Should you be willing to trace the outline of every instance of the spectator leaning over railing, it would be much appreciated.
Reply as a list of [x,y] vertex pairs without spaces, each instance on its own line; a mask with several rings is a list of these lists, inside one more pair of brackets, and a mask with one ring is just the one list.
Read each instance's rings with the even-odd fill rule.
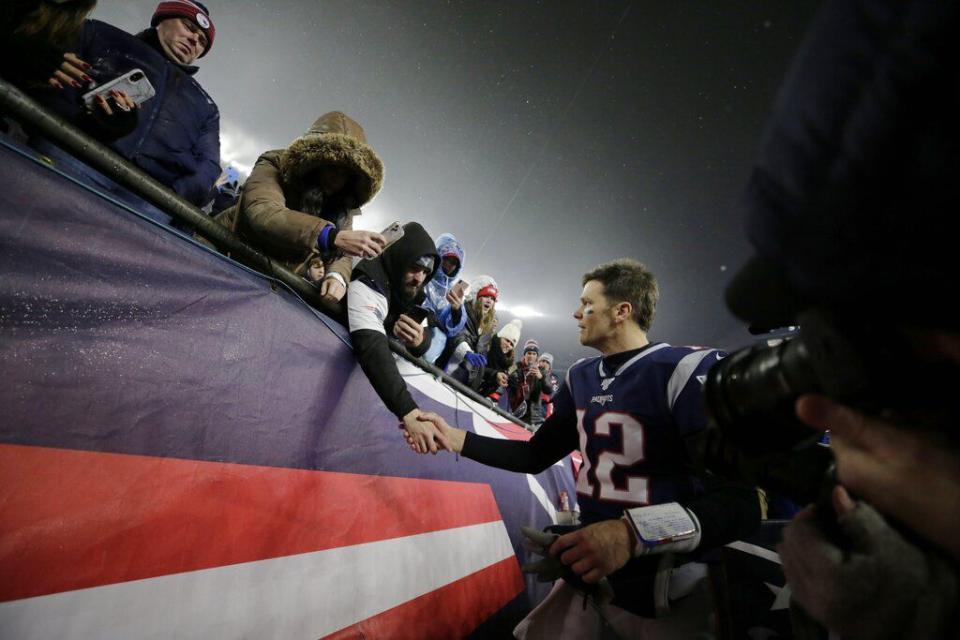
[[387,408],[401,420],[405,429],[427,450],[437,451],[434,442],[435,431],[430,423],[419,421],[420,412],[399,372],[388,343],[388,335],[395,337],[415,356],[420,356],[430,347],[430,334],[413,316],[426,311],[421,305],[425,297],[423,289],[438,267],[440,261],[432,239],[420,224],[413,222],[403,225],[404,235],[377,258],[360,261],[354,269],[347,296],[348,324],[357,360],[376,392]]
[[[208,10],[201,3],[188,0],[177,0],[158,3],[148,29],[134,36],[95,19],[84,23],[75,51],[79,60],[89,64],[83,70],[89,79],[61,78],[62,89],[51,89],[38,98],[43,104],[76,125],[82,124],[85,108],[81,96],[89,90],[137,69],[141,70],[156,94],[140,103],[138,122],[133,132],[108,142],[113,149],[198,208],[205,205],[220,171],[219,112],[213,100],[193,77],[198,69],[191,63],[210,52],[215,36],[215,29]],[[95,172],[56,154],[48,145],[37,143],[40,151],[71,167],[70,171],[124,197],[123,191]]]
[[[448,340],[444,352],[437,361],[437,365],[452,374],[465,359],[478,367],[484,365],[486,345],[498,324],[495,307],[499,293],[496,281],[488,275],[481,275],[470,282],[467,309],[467,320],[463,330],[454,338]],[[485,341],[481,348],[481,340]]]
[[295,273],[311,280],[319,276],[320,293],[333,303],[343,298],[351,276],[351,256],[370,258],[380,255],[385,242],[383,236],[376,232],[352,230],[353,217],[381,189],[384,165],[367,142],[365,133],[359,124],[341,112],[331,112],[320,116],[306,133],[295,140],[286,149],[269,151],[261,155],[244,185],[239,203],[216,217],[219,223],[234,231],[244,240],[285,265]]
[[462,272],[465,254],[463,248],[452,234],[444,233],[437,238],[436,246],[441,259],[441,265],[426,287],[426,295],[425,306],[434,312],[435,326],[431,327],[432,339],[430,350],[423,356],[426,361],[433,363],[440,357],[448,339],[456,336],[466,327],[467,315],[463,308],[466,283],[458,284],[458,275]]

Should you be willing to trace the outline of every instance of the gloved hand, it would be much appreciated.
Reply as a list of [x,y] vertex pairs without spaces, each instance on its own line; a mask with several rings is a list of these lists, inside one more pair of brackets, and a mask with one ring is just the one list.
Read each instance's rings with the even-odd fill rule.
[[593,599],[596,604],[601,607],[611,602],[614,597],[614,591],[608,579],[603,578],[595,584],[587,584],[566,565],[549,553],[549,549],[552,544],[559,536],[558,534],[541,531],[528,527],[521,527],[524,538],[523,543],[524,548],[543,557],[541,560],[523,565],[520,569],[525,573],[536,574],[539,582],[551,582],[562,577],[570,585]]
[[484,367],[487,363],[487,359],[485,355],[472,352],[467,352],[464,357],[464,358],[472,367],[477,368]]
[[802,511],[784,530],[783,542],[778,549],[793,598],[815,619],[847,640],[895,638],[940,638],[950,630],[958,594],[958,578],[953,568],[935,553],[915,546],[889,525],[874,508],[863,502],[853,503],[843,489],[838,487],[843,493],[838,502],[848,505],[839,511],[837,522],[849,548],[843,549],[827,537],[812,508]]

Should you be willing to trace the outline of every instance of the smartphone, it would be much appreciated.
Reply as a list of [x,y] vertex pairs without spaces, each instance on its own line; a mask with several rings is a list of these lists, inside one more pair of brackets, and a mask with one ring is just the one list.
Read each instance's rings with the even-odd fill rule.
[[466,296],[469,288],[469,283],[463,280],[460,280],[453,285],[452,291],[459,291],[461,297]]
[[114,79],[100,85],[83,95],[82,100],[88,108],[92,108],[97,97],[101,96],[105,99],[109,98],[110,91],[114,90],[126,93],[129,98],[139,105],[147,101],[155,95],[155,90],[149,80],[141,69],[135,68]]
[[391,245],[404,236],[404,231],[402,225],[398,222],[394,222],[381,232],[386,240],[386,244],[384,250]]
[[421,306],[415,306],[410,309],[403,314],[411,318],[418,323],[422,323],[427,316],[429,312],[427,309]]

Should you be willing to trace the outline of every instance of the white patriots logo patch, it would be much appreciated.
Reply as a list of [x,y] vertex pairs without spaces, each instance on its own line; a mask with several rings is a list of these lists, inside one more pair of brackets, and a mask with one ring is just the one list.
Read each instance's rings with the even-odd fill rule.
[[591,403],[597,403],[603,406],[608,402],[613,402],[613,395],[611,394],[609,395],[596,395],[591,398]]

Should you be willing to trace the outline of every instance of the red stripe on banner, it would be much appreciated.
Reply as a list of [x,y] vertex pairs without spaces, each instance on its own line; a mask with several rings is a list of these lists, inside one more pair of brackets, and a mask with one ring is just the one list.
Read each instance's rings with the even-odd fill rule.
[[487,422],[507,439],[525,441],[531,438],[533,434],[525,428],[511,422],[497,423],[489,421]]
[[9,445],[0,445],[0,601],[10,600],[351,545],[488,522],[502,519],[488,484],[398,478]]
[[441,639],[465,637],[484,621],[516,597],[525,587],[516,559],[511,557],[431,592],[325,637],[323,640],[351,640],[364,638],[423,639]]

